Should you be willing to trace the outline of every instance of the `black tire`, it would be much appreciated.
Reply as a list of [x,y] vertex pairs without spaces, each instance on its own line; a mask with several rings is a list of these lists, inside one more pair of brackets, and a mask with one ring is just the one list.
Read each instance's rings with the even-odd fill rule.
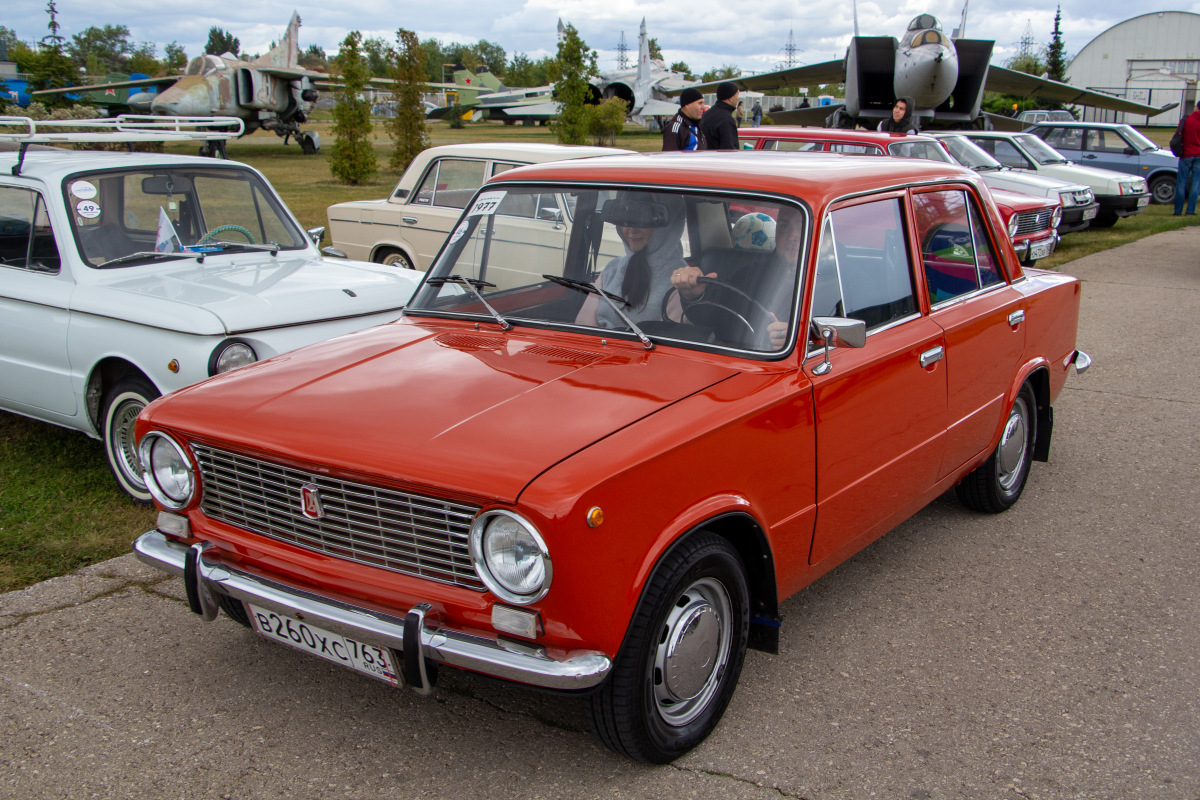
[[105,444],[106,456],[111,470],[120,487],[137,502],[147,504],[152,500],[141,475],[141,467],[134,438],[134,421],[144,407],[160,396],[160,392],[144,377],[138,374],[124,377],[105,395],[101,410],[101,436]]
[[731,699],[742,668],[748,640],[749,598],[744,567],[737,552],[722,538],[703,531],[676,545],[664,556],[642,596],[611,674],[599,690],[586,697],[585,710],[590,727],[598,739],[613,751],[643,762],[668,763],[699,744],[715,727]]
[[377,252],[374,257],[375,262],[381,264],[410,270],[415,268],[411,260],[406,254],[399,250],[392,248],[386,248]]
[[1156,204],[1165,205],[1173,204],[1175,200],[1177,181],[1175,176],[1164,175],[1156,178],[1151,181],[1149,185],[1149,190],[1152,196],[1152,202]]
[[217,593],[219,607],[233,620],[244,627],[252,629],[252,625],[246,608],[242,601],[236,599],[223,594]]
[[303,155],[315,155],[318,149],[314,140],[309,135],[302,135],[300,138],[300,146]]
[[967,507],[983,513],[999,513],[1008,509],[1019,500],[1029,475],[1037,432],[1037,410],[1036,399],[1031,387],[1026,383],[1022,387],[1009,411],[1000,442],[986,461],[965,477],[956,488],[958,499]]
[[1110,212],[1100,211],[1097,216],[1090,223],[1090,228],[1108,228],[1114,226],[1120,217],[1115,212],[1109,211]]

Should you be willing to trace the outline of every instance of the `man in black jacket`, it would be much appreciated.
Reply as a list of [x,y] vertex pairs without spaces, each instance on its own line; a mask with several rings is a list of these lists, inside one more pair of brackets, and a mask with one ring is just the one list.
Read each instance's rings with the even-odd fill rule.
[[687,88],[680,94],[680,109],[664,128],[663,135],[663,151],[692,151],[705,149],[705,141],[696,126],[702,115],[703,96],[697,89]]
[[705,112],[699,123],[699,130],[704,137],[708,150],[739,150],[738,127],[733,116],[738,103],[739,88],[733,82],[723,82],[718,86],[716,103]]

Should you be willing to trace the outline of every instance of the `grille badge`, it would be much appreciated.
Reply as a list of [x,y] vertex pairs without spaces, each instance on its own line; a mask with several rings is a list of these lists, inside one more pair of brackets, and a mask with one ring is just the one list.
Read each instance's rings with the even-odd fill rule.
[[301,507],[302,514],[307,518],[316,520],[321,519],[324,515],[324,511],[322,506],[318,488],[314,483],[307,483],[301,487],[300,491]]

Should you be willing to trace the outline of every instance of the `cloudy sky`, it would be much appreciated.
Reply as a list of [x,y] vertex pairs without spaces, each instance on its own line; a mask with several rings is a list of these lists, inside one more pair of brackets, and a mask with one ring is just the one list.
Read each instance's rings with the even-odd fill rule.
[[[616,47],[622,33],[636,58],[638,26],[645,15],[649,35],[657,38],[668,62],[683,61],[696,73],[731,63],[747,71],[771,70],[782,60],[790,29],[793,35],[800,65],[842,58],[853,29],[852,3],[847,0],[760,0],[756,4],[713,0],[441,0],[432,3],[415,0],[343,0],[298,6],[294,0],[259,0],[244,6],[236,2],[175,0],[56,0],[62,35],[68,36],[90,26],[126,24],[135,42],[150,41],[161,45],[177,40],[190,56],[201,53],[210,28],[217,25],[240,39],[242,52],[264,52],[282,33],[294,8],[304,21],[300,33],[302,48],[315,43],[332,53],[349,30],[358,29],[366,36],[392,37],[399,26],[416,31],[420,38],[471,43],[484,38],[504,48],[510,57],[519,51],[535,59],[555,52],[557,18],[574,25],[589,46],[598,51],[600,69],[616,68]],[[1028,25],[1040,45],[1050,40],[1056,3],[1052,0],[972,0],[968,19],[967,36],[995,40],[994,62],[1001,62],[1014,53]],[[1098,34],[1135,14],[1166,10],[1200,12],[1200,0],[1062,0],[1062,28],[1068,53],[1073,55]],[[912,18],[922,12],[937,14],[948,34],[958,24],[963,0],[857,0],[860,34],[899,36]],[[46,35],[47,14],[42,0],[8,2],[0,24],[15,30],[19,38],[30,42]]]

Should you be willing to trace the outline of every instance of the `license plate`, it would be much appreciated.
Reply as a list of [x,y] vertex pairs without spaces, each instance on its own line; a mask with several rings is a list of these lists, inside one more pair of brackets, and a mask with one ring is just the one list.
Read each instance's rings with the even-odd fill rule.
[[1098,214],[1098,207],[1094,207],[1085,210],[1082,217],[1083,220],[1090,220],[1095,218]]
[[402,681],[393,663],[393,658],[388,649],[360,642],[248,603],[254,628],[263,638],[282,643],[347,667],[395,686],[402,685]]
[[1052,240],[1048,240],[1039,243],[1033,244],[1030,250],[1030,260],[1036,260],[1044,258],[1051,254],[1053,242]]
[[1145,206],[1149,204],[1150,199],[1149,195],[1138,198],[1137,205],[1139,208]]

